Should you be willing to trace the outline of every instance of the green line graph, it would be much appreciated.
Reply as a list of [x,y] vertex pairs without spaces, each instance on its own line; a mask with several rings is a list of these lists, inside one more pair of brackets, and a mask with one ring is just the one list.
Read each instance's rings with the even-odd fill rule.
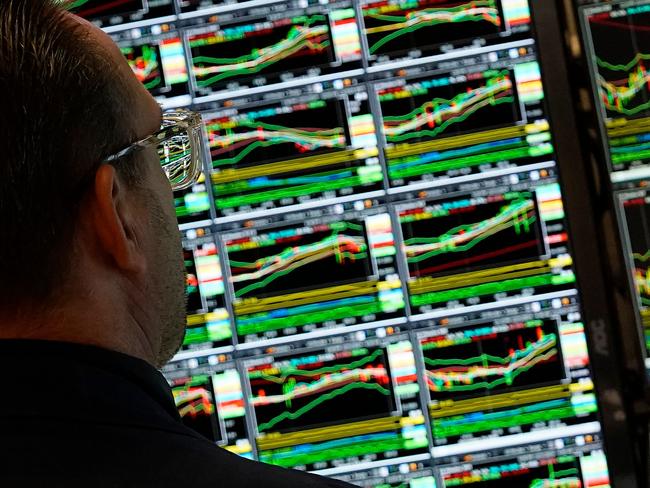
[[267,422],[261,423],[257,426],[260,432],[265,431],[270,429],[280,422],[288,419],[295,420],[314,408],[323,403],[356,389],[363,389],[376,391],[387,396],[391,394],[390,390],[376,383],[354,382],[332,391],[321,395],[306,405],[294,412],[285,412],[275,417]]
[[606,109],[626,115],[631,116],[650,110],[650,101],[646,101],[635,106],[630,105],[638,96],[645,91],[647,96],[648,85],[650,81],[650,74],[643,63],[650,60],[650,54],[638,53],[631,61],[625,64],[613,64],[596,57],[597,65],[601,68],[622,73],[623,78],[616,80],[607,80],[600,72],[598,76],[599,92],[601,100]]
[[[349,222],[340,222],[333,227],[331,234],[316,242],[308,244],[288,247],[278,254],[264,257],[252,262],[229,259],[229,264],[232,271],[231,281],[235,284],[253,281],[234,292],[236,297],[241,297],[255,290],[263,288],[275,280],[309,264],[324,260],[333,256],[336,264],[341,265],[348,261],[353,262],[367,259],[369,255],[369,248],[364,236],[349,235],[344,232],[351,230],[363,233],[363,226]],[[237,249],[229,249],[230,254]]]
[[574,272],[568,272],[560,276],[550,273],[546,273],[541,275],[522,278],[509,279],[501,281],[469,286],[456,289],[425,293],[411,296],[411,304],[414,306],[422,306],[434,303],[444,303],[453,300],[460,300],[480,296],[511,292],[525,288],[532,288],[548,286],[563,286],[575,282],[576,278]]
[[[230,208],[239,206],[256,204],[282,198],[297,198],[302,196],[311,195],[369,184],[381,182],[383,177],[381,169],[378,165],[374,171],[361,172],[369,167],[361,167],[357,171],[344,170],[312,174],[314,179],[321,177],[326,178],[330,175],[335,176],[330,180],[326,180],[303,184],[300,177],[274,180],[269,182],[267,186],[286,186],[264,191],[257,188],[253,188],[250,182],[246,180],[227,185],[213,185],[217,209]],[[242,195],[227,196],[231,193],[248,192]]]
[[[405,247],[408,263],[417,263],[442,254],[450,253],[462,253],[470,250],[486,239],[504,230],[513,228],[517,235],[530,234],[537,219],[534,200],[520,199],[503,206],[496,216],[482,221],[459,225],[438,236],[429,238],[414,237],[405,240]],[[523,194],[530,197],[531,193]]]
[[574,467],[563,469],[556,469],[555,464],[548,464],[548,478],[536,479],[530,483],[529,488],[578,488],[583,485],[578,475],[580,474],[578,469]]
[[[291,19],[301,24],[292,26],[284,38],[277,42],[261,48],[253,48],[249,53],[231,58],[210,56],[194,53],[206,44],[203,39],[189,40],[193,55],[192,60],[194,74],[200,87],[206,87],[232,77],[255,74],[280,61],[301,52],[312,54],[325,51],[331,44],[329,29],[326,15],[315,15]],[[233,40],[247,37],[244,31],[234,36]]]
[[[385,347],[359,347],[339,354],[322,354],[294,357],[250,368],[248,374],[252,395],[249,402],[255,410],[260,432],[271,430],[277,425],[280,431],[302,429],[312,426],[330,424],[389,415],[395,408],[393,387],[389,370],[387,351]],[[348,401],[357,402],[361,399],[371,401],[368,405],[363,406],[356,404],[346,406]]]
[[518,376],[528,371],[537,365],[557,356],[558,352],[557,346],[558,342],[556,334],[550,333],[540,337],[537,341],[528,344],[522,349],[514,351],[506,357],[501,357],[488,354],[481,354],[477,356],[468,358],[425,358],[427,380],[430,390],[437,392],[443,391],[448,392],[471,391],[481,389],[491,389],[504,385],[511,385]]
[[596,61],[598,66],[612,71],[629,71],[633,69],[639,62],[644,61],[650,61],[650,54],[637,53],[635,57],[627,64],[613,64],[606,61],[596,56]]
[[[403,308],[403,302],[391,302],[387,304],[374,297],[359,304],[343,305],[339,302],[334,302],[329,306],[319,310],[300,313],[293,311],[297,308],[300,312],[301,307],[296,307],[285,317],[269,318],[267,313],[249,316],[240,316],[237,325],[238,334],[243,335],[260,333],[270,330],[276,330],[303,326],[309,324],[340,320],[352,317],[359,317],[383,313],[387,309],[396,309]],[[244,324],[240,323],[245,320]]]
[[[452,7],[417,9],[410,10],[403,15],[389,15],[376,13],[375,9],[371,9],[364,13],[365,18],[383,22],[384,25],[367,28],[365,32],[369,36],[386,34],[369,46],[369,53],[374,54],[387,44],[395,40],[424,28],[433,27],[442,24],[454,24],[468,22],[489,22],[497,26],[501,26],[501,21],[495,0],[475,0],[470,2]],[[418,7],[418,1],[406,3],[402,8]]]
[[[282,368],[282,372],[279,376],[275,375],[269,375],[265,374],[261,371],[250,371],[248,376],[252,379],[259,378],[279,384],[283,384],[289,376],[318,376],[329,373],[339,372],[346,369],[354,369],[363,366],[376,360],[385,353],[381,348],[371,354],[348,364],[338,364],[334,366],[325,367],[312,370],[308,370],[291,367],[286,368]],[[357,353],[366,352],[366,351],[356,351]]]
[[513,92],[513,86],[508,70],[500,71],[496,76],[488,79],[485,85],[459,93],[450,99],[438,98],[428,101],[404,115],[392,116],[384,116],[384,133],[388,142],[398,143],[425,136],[433,138],[439,135],[453,125],[461,123],[480,110],[487,107],[492,107],[503,104],[513,104],[515,100]]
[[290,468],[296,466],[302,466],[314,463],[337,459],[342,459],[396,451],[403,449],[411,449],[426,448],[426,438],[423,443],[420,438],[412,439],[405,439],[401,436],[396,436],[375,441],[361,440],[353,441],[347,440],[344,444],[331,448],[327,446],[328,442],[312,444],[310,451],[288,451],[284,449],[272,450],[260,453],[260,461]]
[[[219,126],[207,124],[208,135],[214,167],[234,165],[238,164],[247,156],[257,149],[262,149],[281,144],[293,144],[305,151],[312,151],[323,148],[334,149],[344,149],[347,145],[344,127],[324,128],[293,128],[256,120],[240,122],[237,129],[244,129],[240,132],[228,129],[221,132]],[[220,157],[232,151],[244,146],[240,152],[230,157]]]

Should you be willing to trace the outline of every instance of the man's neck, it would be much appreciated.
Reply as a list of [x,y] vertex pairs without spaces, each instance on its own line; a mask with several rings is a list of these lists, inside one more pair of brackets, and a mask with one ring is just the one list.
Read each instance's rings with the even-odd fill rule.
[[39,313],[32,311],[20,310],[13,313],[0,315],[0,339],[24,339],[54,341],[91,345],[115,351],[141,359],[151,364],[155,364],[157,355],[144,327],[139,324],[143,323],[129,313],[119,313],[117,309],[103,311],[104,307],[96,306],[91,302],[85,306],[81,304],[51,307]]

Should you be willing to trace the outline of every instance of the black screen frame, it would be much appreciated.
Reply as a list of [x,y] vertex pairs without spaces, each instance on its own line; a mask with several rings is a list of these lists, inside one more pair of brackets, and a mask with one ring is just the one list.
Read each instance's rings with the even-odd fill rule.
[[610,471],[611,486],[637,486],[636,470],[631,452],[632,446],[628,407],[624,397],[623,373],[615,323],[611,310],[611,301],[603,265],[607,260],[593,210],[597,208],[592,182],[587,175],[587,162],[578,137],[578,128],[565,51],[563,32],[561,28],[559,1],[539,0],[530,0],[532,15],[539,52],[539,59],[554,139],[561,186],[565,200],[565,207],[572,244],[577,279],[596,390],[598,395],[605,447]]

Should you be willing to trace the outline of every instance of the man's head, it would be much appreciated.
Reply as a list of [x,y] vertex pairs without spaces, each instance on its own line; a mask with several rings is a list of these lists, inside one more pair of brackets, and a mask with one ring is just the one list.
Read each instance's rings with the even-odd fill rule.
[[58,8],[54,0],[3,0],[0,4],[0,155],[0,215],[3,231],[0,241],[0,337],[33,337],[95,344],[142,357],[159,366],[170,358],[180,344],[184,329],[184,277],[179,235],[175,223],[171,191],[154,148],[144,149],[111,164],[102,164],[106,157],[159,129],[162,115],[157,104],[135,77],[117,47],[102,31]]

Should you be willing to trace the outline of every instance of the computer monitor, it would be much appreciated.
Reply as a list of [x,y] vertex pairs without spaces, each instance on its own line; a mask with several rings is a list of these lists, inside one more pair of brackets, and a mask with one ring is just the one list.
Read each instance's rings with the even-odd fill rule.
[[552,119],[541,44],[528,0],[311,0],[265,1],[176,0],[171,9],[168,1],[138,1],[116,5],[100,1],[77,2],[81,13],[110,33],[145,86],[166,107],[187,106],[203,113],[206,159],[202,181],[176,198],[188,274],[188,330],[183,348],[165,369],[184,422],[220,446],[251,459],[339,478],[364,487],[610,486],[610,475],[588,341],[581,280],[577,278],[575,239],[568,221],[560,153],[573,143]]
[[597,114],[603,158],[604,172],[614,196],[614,204],[620,239],[628,272],[628,288],[636,309],[636,320],[638,340],[646,366],[650,369],[650,278],[648,262],[650,243],[647,231],[647,183],[650,179],[650,92],[647,87],[650,77],[646,68],[650,59],[650,36],[646,29],[650,17],[650,1],[617,1],[609,3],[590,3],[581,7],[579,11],[586,56],[588,63],[595,110]]

